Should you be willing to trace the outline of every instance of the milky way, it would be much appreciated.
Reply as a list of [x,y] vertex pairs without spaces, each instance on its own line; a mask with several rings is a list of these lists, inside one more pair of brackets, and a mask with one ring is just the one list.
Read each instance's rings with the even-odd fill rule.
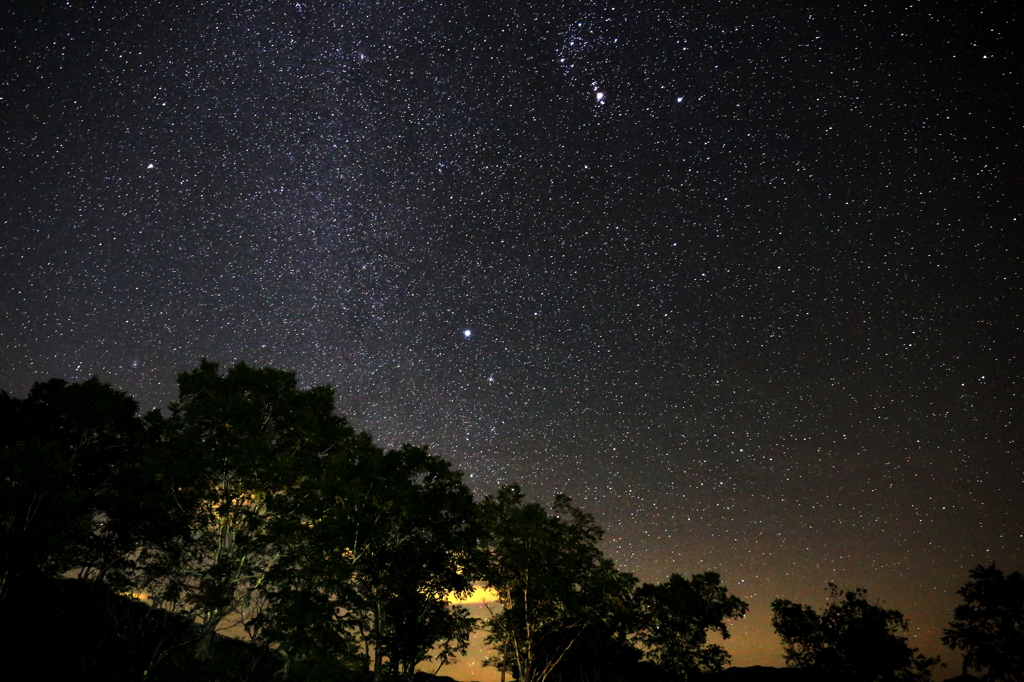
[[781,664],[781,647],[770,631],[768,602],[779,596],[821,605],[826,581],[860,587],[910,617],[914,645],[934,654],[967,572],[978,562],[1024,570],[1022,382],[1022,14],[1009,3],[824,3],[796,8],[783,3],[357,2],[210,2],[187,13],[155,0],[124,10],[77,2],[0,9],[0,387],[22,396],[36,379],[99,377],[136,396],[146,410],[174,399],[174,376],[205,358],[295,369],[302,385],[335,385],[340,411],[383,444],[424,443],[462,469],[479,494],[517,480],[538,500],[565,491],[607,529],[606,550],[646,581],[712,569],[753,608],[730,642],[736,664]]

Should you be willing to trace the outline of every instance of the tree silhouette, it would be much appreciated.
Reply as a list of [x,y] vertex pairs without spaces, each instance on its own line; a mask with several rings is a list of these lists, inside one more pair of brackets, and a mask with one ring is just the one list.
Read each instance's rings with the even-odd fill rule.
[[771,607],[773,612],[772,625],[783,641],[785,659],[788,666],[810,670],[829,679],[857,682],[890,681],[922,681],[930,679],[930,669],[940,661],[921,655],[907,644],[907,638],[898,633],[909,631],[909,626],[901,613],[867,601],[866,590],[860,589],[842,594],[836,585],[829,583],[830,602],[821,614],[811,607],[782,599],[773,600]]
[[994,565],[986,566],[978,565],[968,573],[971,579],[956,592],[963,597],[964,603],[956,607],[953,620],[941,639],[949,648],[964,650],[964,666],[983,671],[983,680],[994,682],[1019,682],[1024,679],[1024,579],[1020,572],[1005,574]]
[[[748,608],[712,572],[640,586],[632,575],[618,570],[598,547],[604,531],[565,496],[557,496],[550,510],[526,500],[518,486],[506,486],[477,505],[458,471],[420,446],[385,451],[335,413],[331,388],[299,389],[293,373],[238,364],[224,372],[205,359],[197,369],[179,375],[179,396],[166,418],[157,410],[139,418],[136,401],[95,379],[76,385],[55,379],[35,386],[23,401],[0,392],[0,603],[25,574],[37,585],[76,566],[83,585],[104,589],[105,622],[133,624],[103,641],[119,641],[125,657],[145,675],[216,669],[213,652],[226,641],[250,654],[249,670],[275,668],[281,677],[313,670],[336,676],[339,664],[384,679],[412,680],[417,664],[432,660],[443,664],[466,651],[475,622],[466,609],[448,602],[481,579],[496,591],[502,608],[486,621],[495,664],[520,682],[614,679],[656,667],[681,679],[718,671],[729,661],[726,650],[707,641],[710,630],[729,637],[725,621],[743,616]],[[863,589],[842,594],[831,584],[831,601],[823,613],[783,599],[773,602],[773,624],[785,643],[787,664],[846,680],[924,680],[935,662],[907,646],[903,614],[867,602]],[[990,680],[1018,680],[1021,613],[1020,573],[1004,576],[993,567],[972,570],[972,581],[959,591],[966,598],[944,640],[966,651],[969,664],[987,668]],[[247,645],[216,636],[228,624],[247,633]],[[125,593],[144,596],[156,609],[125,598]]]
[[213,636],[228,616],[243,615],[275,586],[268,583],[276,563],[295,539],[289,533],[308,526],[300,520],[306,480],[316,479],[323,460],[343,452],[356,435],[343,419],[334,414],[333,391],[327,387],[298,390],[294,374],[270,368],[256,369],[240,363],[221,376],[217,365],[204,360],[198,369],[179,375],[179,396],[164,427],[165,446],[162,471],[157,474],[184,523],[181,532],[145,547],[140,557],[139,590],[147,593],[154,605],[179,613],[200,624],[199,655],[205,655]]
[[373,447],[363,451],[344,478],[332,476],[336,489],[318,527],[343,552],[338,566],[323,569],[348,573],[347,587],[339,593],[349,621],[362,633],[367,655],[372,651],[374,675],[411,677],[417,664],[429,658],[430,649],[440,645],[446,657],[465,650],[472,621],[465,610],[446,603],[448,594],[470,592],[479,533],[473,495],[447,461],[428,454],[425,449],[408,445],[385,453]]
[[631,575],[617,571],[611,561],[603,556],[597,545],[603,533],[591,516],[573,507],[566,496],[556,496],[552,515],[537,503],[525,503],[523,494],[517,486],[506,486],[495,496],[488,496],[481,504],[488,554],[483,571],[484,579],[496,592],[503,610],[489,618],[486,624],[490,634],[487,641],[498,650],[497,666],[512,673],[519,682],[544,682],[591,625],[598,623],[627,598],[636,581]]
[[717,573],[707,572],[688,579],[674,573],[665,584],[642,584],[634,597],[637,619],[635,639],[645,648],[647,657],[667,671],[687,679],[697,674],[721,671],[730,659],[725,649],[719,645],[706,643],[708,631],[717,631],[725,640],[730,636],[724,620],[744,617],[749,606],[737,597],[729,594]]
[[0,392],[0,584],[0,602],[20,575],[31,570],[54,576],[76,566],[101,576],[125,559],[125,555],[135,546],[137,526],[120,522],[123,508],[137,508],[144,503],[125,485],[124,476],[138,450],[143,429],[135,400],[94,378],[77,385],[58,379],[35,384],[23,401]]

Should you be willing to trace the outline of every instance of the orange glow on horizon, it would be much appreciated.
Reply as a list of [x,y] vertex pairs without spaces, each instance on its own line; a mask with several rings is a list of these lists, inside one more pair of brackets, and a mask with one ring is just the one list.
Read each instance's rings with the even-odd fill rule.
[[483,604],[498,601],[498,595],[492,588],[481,585],[475,585],[472,592],[462,597],[458,596],[453,593],[448,595],[446,598],[449,603],[456,604]]

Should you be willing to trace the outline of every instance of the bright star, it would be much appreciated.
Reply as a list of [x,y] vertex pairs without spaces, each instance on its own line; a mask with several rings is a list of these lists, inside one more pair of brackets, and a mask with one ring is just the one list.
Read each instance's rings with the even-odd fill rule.
[[466,329],[463,333],[464,337],[469,338],[472,334],[471,330],[470,329]]

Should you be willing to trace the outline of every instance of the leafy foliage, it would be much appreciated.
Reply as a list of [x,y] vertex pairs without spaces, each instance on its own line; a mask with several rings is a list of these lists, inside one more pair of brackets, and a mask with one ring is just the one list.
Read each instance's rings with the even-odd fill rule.
[[611,561],[603,556],[597,545],[603,533],[591,516],[573,507],[568,497],[557,496],[551,515],[538,503],[526,503],[519,487],[509,486],[501,489],[497,496],[488,496],[482,504],[488,554],[483,570],[484,579],[497,593],[503,610],[486,621],[490,634],[488,640],[500,653],[496,665],[510,672],[521,682],[543,682],[587,629],[622,607],[636,580],[630,575],[617,571]]
[[953,621],[944,632],[943,641],[949,648],[964,650],[964,666],[984,671],[983,679],[992,682],[1019,682],[1024,679],[1024,579],[1020,572],[1005,574],[993,565],[987,566],[977,565],[969,574],[971,579],[956,592],[963,597],[964,603],[956,607]]
[[695,674],[721,671],[731,658],[721,645],[707,643],[708,631],[717,631],[725,640],[730,636],[724,620],[744,617],[749,606],[737,597],[729,594],[717,573],[707,572],[688,579],[674,573],[665,584],[643,584],[637,591],[635,598],[637,616],[636,639],[645,649],[649,658],[667,670],[687,680]]
[[0,602],[13,584],[26,570],[56,575],[75,565],[102,574],[121,562],[135,541],[137,526],[121,522],[124,507],[138,508],[142,506],[137,497],[129,506],[123,503],[126,493],[124,472],[139,443],[143,423],[136,418],[137,402],[94,378],[79,385],[56,379],[34,385],[24,401],[0,392],[0,562]]
[[146,546],[141,554],[139,590],[147,593],[154,604],[202,622],[201,652],[226,618],[235,614],[244,619],[274,586],[265,582],[292,539],[288,533],[301,525],[301,504],[308,480],[317,479],[322,459],[344,449],[355,433],[333,411],[333,393],[327,386],[298,391],[294,374],[270,368],[254,369],[240,363],[221,376],[216,364],[204,361],[197,370],[179,375],[179,398],[164,429],[166,452],[160,477],[180,514],[182,531],[162,542]]
[[[410,444],[386,452],[336,414],[330,387],[298,388],[294,373],[239,364],[224,372],[205,359],[196,370],[179,375],[179,397],[165,418],[158,410],[140,417],[134,400],[95,379],[78,385],[56,380],[36,385],[23,401],[0,392],[0,610],[15,584],[28,585],[74,569],[100,590],[89,597],[115,633],[118,655],[135,677],[224,675],[217,657],[244,651],[251,672],[273,669],[279,677],[335,678],[343,668],[379,679],[412,679],[417,665],[430,660],[443,665],[466,651],[476,620],[448,597],[467,593],[478,579],[495,589],[502,608],[485,622],[498,666],[520,682],[615,679],[664,673],[683,679],[721,670],[729,659],[724,647],[707,643],[710,631],[729,637],[725,621],[744,616],[748,605],[728,593],[715,572],[640,586],[599,550],[603,529],[562,495],[547,510],[511,485],[478,503],[450,463]],[[868,603],[861,589],[841,597],[832,585],[832,602],[823,613],[779,599],[773,604],[775,628],[785,639],[789,664],[852,680],[921,680],[935,662],[907,647],[903,615]],[[1020,632],[1020,574],[1009,576],[979,567],[961,593],[968,599],[946,637],[994,675],[1002,674],[986,638],[1011,652],[1019,640],[998,637]],[[250,641],[240,650],[218,633],[228,626],[245,632]],[[125,594],[144,595],[154,608],[124,598]]]
[[830,601],[822,614],[810,607],[779,598],[772,602],[772,625],[783,641],[785,659],[788,666],[807,669],[834,679],[860,682],[919,681],[930,680],[930,670],[939,661],[918,653],[907,644],[907,638],[898,634],[908,630],[909,626],[901,613],[867,601],[866,590],[859,589],[841,594],[837,586],[829,583]]
[[332,500],[314,527],[320,549],[333,548],[320,554],[322,572],[339,576],[337,595],[349,621],[362,635],[367,656],[373,653],[373,670],[387,675],[411,676],[416,664],[430,657],[430,650],[439,645],[445,658],[465,650],[473,623],[464,610],[446,603],[448,593],[467,593],[472,587],[472,568],[479,535],[475,503],[461,476],[443,459],[429,455],[425,449],[409,446],[385,452],[366,447],[340,472],[329,475],[325,495]]

